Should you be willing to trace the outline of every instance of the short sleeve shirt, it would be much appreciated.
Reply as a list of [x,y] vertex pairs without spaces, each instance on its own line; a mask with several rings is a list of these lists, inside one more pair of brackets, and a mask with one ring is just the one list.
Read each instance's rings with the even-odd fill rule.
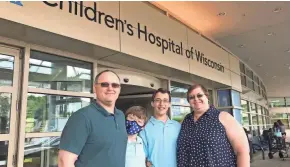
[[145,155],[144,146],[142,139],[138,136],[137,135],[137,140],[134,142],[130,142],[129,140],[127,144],[126,159],[126,167],[146,167],[146,159]]
[[78,155],[78,158],[74,165],[77,167],[94,167],[98,166],[103,167],[125,167],[125,157],[127,142],[127,135],[125,125],[125,118],[123,112],[117,109],[116,108],[114,114],[111,114],[98,104],[99,103],[94,102],[88,106],[81,109],[74,113],[69,119],[62,133],[61,138],[60,144],[59,148]]
[[153,163],[153,167],[176,167],[176,159],[177,139],[180,131],[181,125],[176,121],[168,119],[165,123],[161,121],[156,119],[152,116],[146,125],[144,129],[140,132],[140,136],[142,139],[144,143],[146,156],[149,161]]

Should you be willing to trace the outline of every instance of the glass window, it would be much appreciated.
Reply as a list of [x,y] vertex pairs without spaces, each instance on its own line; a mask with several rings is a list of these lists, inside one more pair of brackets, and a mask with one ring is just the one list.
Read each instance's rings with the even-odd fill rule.
[[213,91],[212,90],[208,90],[209,96],[209,104],[213,105],[214,104]]
[[39,88],[43,88],[57,90],[69,91],[91,93],[92,91],[92,64],[85,62],[68,58],[57,56],[46,53],[35,51],[31,51],[29,74],[29,87]]
[[13,82],[13,77],[14,61],[14,57],[6,55],[0,54],[0,86],[12,86]]
[[247,83],[247,87],[251,89],[252,90],[254,90],[254,83],[251,79],[247,78],[246,77]]
[[10,120],[11,104],[11,94],[9,93],[0,93],[0,134],[8,134],[9,132],[10,124]]
[[231,101],[231,99],[230,90],[219,90],[217,91],[218,95],[218,106],[221,107],[225,107],[232,106]]
[[254,75],[254,80],[259,86],[259,80],[258,76]]
[[252,125],[258,125],[258,120],[257,115],[251,115],[252,117]]
[[42,166],[51,167],[57,167],[58,165],[58,148],[60,140],[60,137],[43,137],[41,138],[26,138],[25,140],[24,153],[24,162],[23,166],[26,167],[38,167]]
[[251,102],[250,103],[250,112],[252,113],[256,113],[254,114],[258,113],[256,111],[256,104]]
[[259,93],[259,88],[257,84],[254,84],[254,88],[255,92]]
[[246,86],[246,76],[242,75],[241,76],[241,84],[244,86]]
[[268,100],[270,104],[270,107],[285,107],[285,102],[284,98],[269,98]]
[[253,73],[250,69],[246,68],[246,75],[253,80]]
[[261,106],[257,105],[257,113],[260,115],[262,115],[262,111]]
[[172,115],[172,119],[177,121],[180,122],[184,119],[185,116],[191,112],[191,111],[190,107],[178,106],[173,106],[171,107]]
[[246,126],[250,125],[250,120],[249,117],[251,116],[247,113],[242,113],[242,126]]
[[263,125],[262,115],[261,117],[261,115],[257,115],[258,117],[258,125],[261,125],[259,126]]
[[237,107],[241,107],[241,104],[240,93],[234,90],[231,90],[232,101],[232,105]]
[[286,106],[289,107],[290,107],[290,98],[288,97],[284,98],[286,99]]
[[172,100],[172,105],[184,105],[189,106],[189,104],[187,100],[187,91],[189,87],[189,85],[179,83],[175,82],[172,81],[171,84],[171,88],[170,88]]
[[232,114],[237,121],[238,122],[241,124],[243,124],[243,119],[242,121],[243,117],[240,109],[234,108],[232,110],[233,113]]
[[172,119],[177,121],[180,122],[181,122],[186,115],[191,112],[190,106],[187,100],[187,91],[190,85],[188,85],[172,81],[171,82],[171,86],[170,90],[171,92],[172,100],[171,104],[172,104],[171,110],[172,114]]
[[249,112],[248,106],[248,102],[245,100],[241,100],[241,107],[243,108],[242,112]]
[[74,97],[64,96],[50,95],[40,94],[36,94],[28,93],[27,106],[26,128],[26,132],[58,132],[62,131],[68,119],[72,114],[74,112],[81,108],[82,108],[90,104],[90,98]]
[[245,74],[245,66],[241,61],[240,63],[240,72],[244,74]]
[[0,141],[0,167],[7,167],[8,150],[8,141]]

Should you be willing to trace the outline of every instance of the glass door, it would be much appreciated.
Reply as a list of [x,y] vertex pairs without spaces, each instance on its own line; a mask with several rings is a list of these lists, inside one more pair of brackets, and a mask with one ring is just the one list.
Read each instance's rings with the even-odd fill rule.
[[17,109],[17,100],[19,73],[19,58],[20,50],[16,49],[6,46],[0,45],[0,167],[9,167],[15,165],[15,149],[16,138],[16,133],[17,113],[16,115]]

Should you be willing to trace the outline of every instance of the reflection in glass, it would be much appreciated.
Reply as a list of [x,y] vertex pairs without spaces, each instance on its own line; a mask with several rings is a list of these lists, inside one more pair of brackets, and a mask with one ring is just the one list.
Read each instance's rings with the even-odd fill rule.
[[171,80],[171,85],[170,89],[172,98],[172,103],[171,101],[172,107],[171,106],[172,119],[180,122],[181,122],[187,114],[191,112],[191,109],[189,104],[187,100],[187,91],[190,86],[191,85],[188,85],[172,81]]
[[286,102],[286,107],[290,107],[290,98],[288,97],[285,98]]
[[255,113],[256,115],[256,104],[251,102],[250,103],[250,110],[251,108],[250,112],[252,113]]
[[225,107],[233,105],[231,103],[231,99],[230,90],[219,90],[217,91],[218,95],[218,106],[221,107]]
[[259,125],[263,125],[262,116],[260,115],[258,115],[258,121]]
[[58,148],[60,140],[60,137],[43,137],[41,138],[26,138],[25,140],[24,153],[24,162],[23,166],[26,167],[41,167],[39,166],[48,167],[57,167],[58,163]]
[[261,115],[262,114],[262,110],[261,106],[257,105],[257,113]]
[[282,97],[283,98],[269,98],[270,107],[285,107],[286,106],[285,101],[286,100]]
[[57,90],[69,91],[90,93],[92,89],[92,64],[90,63],[80,61],[68,58],[53,55],[46,53],[35,51],[31,51],[29,74],[29,87],[39,88],[43,88]]
[[189,85],[184,84],[171,81],[171,85],[170,89],[172,100],[172,105],[184,105],[189,106],[189,103],[187,101],[187,91],[189,87]]
[[4,55],[0,53],[0,86],[12,86],[13,81],[13,77],[14,61],[14,57],[6,55]]
[[241,107],[241,102],[240,93],[234,90],[231,90],[232,101],[232,105],[237,107]]
[[241,100],[241,107],[243,108],[242,111],[243,113],[248,112],[249,112],[248,107],[248,102],[244,100]]
[[250,120],[249,117],[250,119],[250,115],[247,113],[242,113],[242,125],[244,126],[251,125],[249,124]]
[[9,93],[0,93],[0,134],[8,134],[9,132],[10,120],[11,104],[11,94]]
[[8,141],[0,141],[0,167],[7,167],[8,150]]
[[34,94],[28,93],[27,106],[26,128],[26,132],[58,132],[62,131],[68,119],[72,114],[74,112],[81,108],[82,108],[90,104],[90,98],[73,97],[65,96],[48,95],[42,94]]
[[258,120],[257,115],[251,115],[252,117],[252,125],[258,125]]
[[171,107],[172,115],[172,119],[177,121],[180,122],[184,119],[185,116],[191,112],[191,111],[190,107],[178,106],[173,106]]

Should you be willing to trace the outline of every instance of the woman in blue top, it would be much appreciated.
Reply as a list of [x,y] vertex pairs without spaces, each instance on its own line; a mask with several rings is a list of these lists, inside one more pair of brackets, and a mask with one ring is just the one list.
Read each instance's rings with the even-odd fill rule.
[[209,106],[208,91],[203,85],[193,85],[188,89],[187,98],[192,108],[193,112],[187,115],[183,121],[177,144],[177,167],[194,167],[198,166],[207,167],[214,167],[212,166],[221,167],[250,167],[249,146],[246,135],[241,125],[227,112],[220,112],[213,106]]

